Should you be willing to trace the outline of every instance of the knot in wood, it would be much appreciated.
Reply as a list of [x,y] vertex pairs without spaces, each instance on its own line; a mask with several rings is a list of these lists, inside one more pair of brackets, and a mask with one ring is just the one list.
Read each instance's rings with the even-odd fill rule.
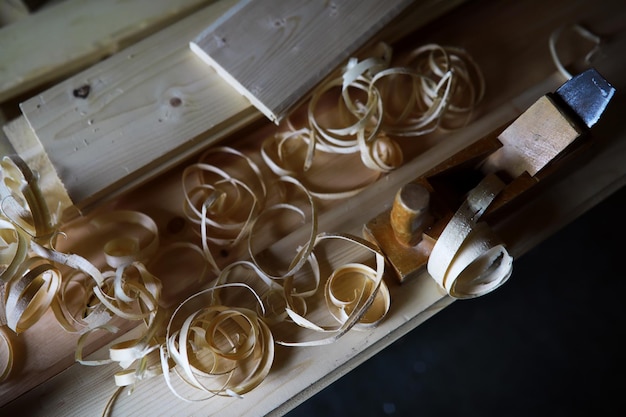
[[91,89],[90,84],[86,84],[73,90],[73,96],[77,98],[85,99],[89,96]]

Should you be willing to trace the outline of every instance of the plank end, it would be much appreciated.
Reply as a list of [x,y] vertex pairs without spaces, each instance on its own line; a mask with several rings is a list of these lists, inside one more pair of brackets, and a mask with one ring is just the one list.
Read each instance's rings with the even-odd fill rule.
[[250,103],[274,123],[279,124],[284,115],[273,111],[267,106],[251,91],[244,86],[206,52],[198,42],[198,38],[189,44],[191,50],[203,61],[216,71],[216,73],[240,94],[246,98]]

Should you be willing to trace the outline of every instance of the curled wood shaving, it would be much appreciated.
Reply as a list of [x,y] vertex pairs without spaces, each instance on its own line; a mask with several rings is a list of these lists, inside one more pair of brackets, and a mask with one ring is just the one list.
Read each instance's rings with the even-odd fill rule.
[[1,266],[0,279],[2,283],[7,284],[14,276],[27,256],[29,241],[29,237],[23,230],[16,228],[14,224],[7,220],[0,218],[0,236],[2,244],[0,248],[0,258]]
[[0,185],[0,206],[3,216],[32,237],[40,238],[48,236],[55,230],[54,218],[49,211],[39,185],[39,178],[18,155],[4,156],[0,164],[0,171],[2,178]]
[[377,271],[363,264],[351,263],[342,266],[334,270],[326,283],[325,294],[328,309],[335,319],[340,323],[348,321],[352,313],[361,306],[364,301],[373,296],[373,301],[358,322],[354,325],[354,329],[362,329],[374,326],[387,314],[390,304],[390,296],[386,285],[382,283],[376,292],[376,284]]
[[[367,71],[380,68],[382,64],[373,59],[369,59],[360,64],[354,60],[350,60],[343,76],[333,79],[323,84],[315,90],[309,102],[308,109],[308,119],[315,141],[311,142],[311,146],[319,147],[328,152],[341,154],[358,152],[362,143],[369,143],[375,138],[380,128],[383,109],[380,95],[377,89],[370,87],[370,76]],[[316,118],[318,105],[326,94],[336,89],[340,88],[342,100],[338,106],[340,110],[339,114],[343,114],[342,127],[326,127]],[[365,93],[364,102],[352,97],[351,94]],[[365,63],[370,65],[360,65]]]
[[574,24],[570,25],[565,25],[558,28],[551,33],[549,40],[549,48],[552,59],[559,72],[567,79],[572,78],[572,75],[564,66],[557,50],[558,41],[564,31],[569,31],[593,43],[594,47],[588,52],[584,58],[585,63],[590,63],[600,48],[602,40],[601,37],[595,34],[586,28],[579,24]]
[[9,377],[11,373],[13,366],[14,357],[13,346],[11,340],[11,335],[6,330],[6,326],[0,326],[0,344],[3,348],[0,348],[0,383]]
[[102,285],[94,287],[94,294],[107,309],[117,316],[129,320],[143,320],[156,313],[161,290],[161,283],[157,278],[147,271],[143,264],[137,262],[132,264],[120,267],[113,271],[108,271],[104,274],[105,279]]
[[384,257],[377,247],[359,237],[346,234],[337,234],[321,233],[316,236],[315,247],[329,240],[337,240],[346,242],[364,249],[374,254],[376,269],[372,268],[363,264],[350,262],[337,267],[327,279],[323,289],[328,313],[340,324],[333,326],[320,324],[306,317],[304,313],[300,313],[301,307],[293,303],[294,300],[302,299],[301,295],[297,297],[289,297],[286,311],[290,319],[298,326],[328,336],[320,339],[301,341],[278,341],[277,343],[288,346],[313,346],[330,344],[336,341],[351,329],[364,329],[376,325],[388,312],[390,305],[390,295],[387,287],[383,280],[385,261]]
[[[123,369],[115,374],[115,381],[119,388],[133,385],[139,381],[161,375],[169,389],[179,398],[185,401],[204,401],[216,396],[227,396],[239,398],[262,382],[269,372],[274,358],[274,338],[265,320],[265,308],[261,297],[248,285],[242,282],[240,264],[260,275],[261,271],[251,263],[242,261],[231,264],[224,269],[212,287],[195,293],[180,304],[169,317],[163,338],[158,336],[165,316],[162,310],[158,310],[157,315],[142,338],[119,343],[109,348],[110,358],[98,361],[93,364],[118,362]],[[175,382],[174,377],[192,390],[192,394],[183,394]],[[119,394],[119,389],[109,401],[105,414],[110,410]],[[240,291],[229,297],[228,292],[236,292],[237,288],[250,295],[248,304]]]
[[[317,218],[317,208],[313,197],[306,188],[298,181],[291,177],[282,177],[277,180],[277,184],[290,185],[303,194],[309,206],[308,215],[305,211],[294,204],[282,203],[278,203],[269,207],[262,211],[259,215],[252,223],[248,237],[248,244],[249,254],[252,260],[264,274],[266,276],[273,279],[280,279],[293,274],[302,267],[307,260],[313,249],[316,234],[318,229]],[[258,231],[263,222],[267,218],[276,219],[276,213],[285,210],[297,214],[301,219],[303,223],[306,222],[309,231],[306,243],[296,251],[296,255],[290,263],[285,271],[270,271],[269,267],[259,260],[258,253],[254,243],[256,237],[260,234]]]
[[53,228],[52,219],[39,188],[37,175],[17,156],[5,156],[0,163],[2,179],[0,186],[1,209],[0,224],[0,257],[1,263],[0,284],[2,288],[2,314],[2,324],[6,324],[13,332],[20,333],[30,327],[41,317],[51,304],[60,286],[60,271],[39,257],[31,257],[28,253],[31,245],[36,245],[35,239],[44,239],[52,234]]
[[97,301],[94,292],[94,281],[92,277],[77,270],[73,270],[63,275],[61,287],[51,307],[57,320],[64,330],[70,333],[76,333],[81,334],[106,324],[111,320],[112,314],[106,309],[105,305]]
[[287,277],[283,280],[283,294],[285,305],[284,309],[285,317],[289,316],[289,311],[293,312],[300,316],[306,316],[308,309],[307,300],[315,296],[319,291],[321,283],[321,275],[319,263],[314,252],[312,252],[307,260],[310,267],[310,272],[304,275],[308,277],[306,280],[307,286],[302,284],[301,274],[294,274]]
[[[218,290],[242,288],[252,292],[261,307],[262,302],[250,287],[244,284],[234,283],[219,285],[197,293],[181,303],[172,316],[167,327],[166,342],[160,348],[162,368],[166,383],[176,396],[186,401],[199,401],[218,396],[239,397],[260,384],[269,372],[274,356],[274,341],[270,329],[254,310],[242,307],[233,307],[216,304],[205,304],[187,314],[183,313],[188,305],[194,304],[200,298]],[[178,377],[203,395],[199,398],[192,398],[184,396],[175,389],[170,374],[170,360],[174,365],[173,369]],[[178,325],[174,324],[179,321],[183,322]]]
[[7,285],[5,303],[7,324],[9,328],[17,333],[21,333],[39,320],[51,304],[60,286],[61,280],[61,272],[41,258],[32,257],[23,262],[14,279]]
[[440,127],[447,129],[462,127],[469,121],[473,111],[482,100],[485,92],[484,78],[476,62],[465,50],[455,47],[427,44],[411,52],[405,65],[381,71],[373,76],[372,83],[378,87],[385,103],[383,130],[393,136],[420,136],[431,132]]
[[153,312],[145,322],[145,330],[139,338],[119,342],[109,347],[109,358],[101,362],[114,362],[118,363],[122,370],[115,373],[114,377],[115,383],[118,387],[133,386],[139,381],[155,377],[161,375],[162,369],[160,365],[158,352],[163,340],[162,332],[167,318],[163,309],[158,309]]
[[[414,50],[404,66],[391,67],[391,48],[382,44],[383,53],[361,60],[352,58],[337,76],[320,85],[313,93],[307,108],[307,127],[295,128],[289,121],[287,131],[278,133],[264,143],[262,151],[265,160],[270,168],[279,175],[292,175],[284,150],[288,142],[295,139],[307,145],[306,156],[303,161],[303,173],[311,167],[316,152],[339,154],[359,153],[363,163],[367,168],[381,172],[389,172],[403,163],[402,150],[395,138],[421,136],[432,132],[438,128],[450,129],[462,126],[468,122],[474,109],[483,98],[485,89],[483,76],[476,62],[463,49],[430,44]],[[323,117],[318,109],[322,103],[338,95],[338,101],[334,111],[327,113]],[[319,193],[322,197],[330,193]]]
[[100,327],[110,321],[112,317],[111,312],[107,310],[105,306],[97,302],[93,289],[104,283],[104,277],[100,270],[85,258],[75,254],[68,254],[58,251],[53,247],[49,248],[31,241],[31,254],[45,259],[53,265],[66,268],[62,276],[61,285],[50,305],[58,322],[67,332],[81,334]]
[[473,298],[487,293],[501,285],[510,277],[512,270],[512,258],[501,243],[496,238],[485,223],[479,223],[479,219],[498,193],[503,189],[505,184],[496,176],[492,174],[485,177],[470,193],[444,229],[431,252],[427,266],[428,271],[438,284],[454,298]]
[[[219,288],[224,285],[231,284],[244,284],[250,287],[261,302],[257,304],[257,312],[268,325],[282,323],[287,317],[286,307],[290,303],[287,295],[301,296],[305,294],[294,294],[287,283],[292,281],[292,279],[298,275],[299,270],[290,275],[277,279],[267,276],[263,270],[253,262],[249,261],[236,261],[224,268],[222,272],[215,282],[214,286]],[[223,299],[221,290],[215,290],[213,294],[213,299],[216,303],[223,304],[228,304],[228,301]],[[308,294],[311,295],[318,291],[319,279],[319,271],[316,270],[318,276],[317,283]],[[312,253],[309,258],[309,261],[315,258]],[[231,303],[236,302],[233,299]]]
[[[264,206],[267,194],[267,189],[260,170],[254,161],[239,151],[228,147],[217,147],[208,151],[201,157],[199,162],[186,168],[183,174],[184,212],[190,221],[199,225],[204,253],[214,272],[219,273],[220,269],[210,248],[209,243],[228,248],[235,246],[247,236],[252,223]],[[241,162],[233,172],[227,172],[214,163],[204,161],[217,155],[235,157]]]
[[116,210],[107,213],[101,214],[92,219],[91,223],[99,229],[115,226],[119,229],[120,225],[127,224],[136,226],[145,230],[149,236],[146,242],[142,245],[137,236],[119,234],[104,243],[103,250],[107,264],[113,268],[123,267],[134,262],[145,262],[154,256],[159,247],[159,237],[158,228],[154,220],[145,214],[136,211],[126,210]]
[[[312,148],[312,131],[308,128],[296,129],[292,126],[289,130],[278,132],[264,140],[261,149],[262,158],[268,167],[277,175],[283,177],[293,177],[306,186],[312,196],[321,200],[338,200],[347,198],[357,194],[366,187],[380,178],[380,172],[364,170],[353,176],[358,177],[358,182],[349,182],[343,187],[339,187],[335,184],[325,184],[317,185],[307,179],[314,176],[316,172],[328,169],[327,156],[341,157],[345,158],[344,166],[352,166],[354,171],[355,164],[351,158],[330,152],[326,152],[319,147]],[[383,135],[377,139],[377,144],[368,149],[368,157],[375,159],[385,159],[397,157],[402,158],[396,143]],[[310,156],[310,165],[304,166],[309,150],[313,150],[316,157]],[[319,167],[313,166],[319,160]],[[393,162],[399,165],[401,161]],[[393,152],[393,156],[388,153]]]

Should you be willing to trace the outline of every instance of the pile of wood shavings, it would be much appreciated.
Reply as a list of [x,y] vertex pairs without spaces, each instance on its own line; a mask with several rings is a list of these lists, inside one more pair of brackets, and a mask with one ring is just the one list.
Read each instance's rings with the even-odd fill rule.
[[[102,243],[106,266],[99,268],[81,256],[57,251],[55,242],[60,236],[55,214],[49,212],[37,184],[37,176],[17,157],[6,157],[2,163],[2,178],[0,231],[3,243],[0,253],[2,261],[0,323],[17,334],[30,328],[50,308],[60,324],[67,332],[79,334],[75,359],[86,365],[119,364],[122,370],[114,375],[118,393],[144,379],[162,375],[172,391],[183,400],[196,401],[218,396],[239,397],[260,384],[270,371],[276,342],[290,347],[330,344],[351,329],[367,329],[379,323],[389,311],[391,299],[384,281],[384,258],[378,248],[356,236],[317,232],[317,199],[343,199],[360,192],[368,183],[343,191],[312,190],[287,163],[293,147],[306,146],[302,172],[309,170],[316,154],[358,154],[366,168],[374,171],[371,180],[403,163],[402,151],[393,138],[424,135],[469,115],[482,97],[484,88],[481,73],[465,51],[431,45],[416,50],[405,67],[390,67],[391,50],[383,44],[380,58],[351,59],[341,73],[319,87],[314,93],[307,110],[308,126],[297,129],[288,121],[288,129],[263,143],[260,153],[265,164],[277,177],[270,180],[250,157],[231,147],[214,147],[183,173],[184,213],[197,226],[202,247],[187,243],[184,247],[200,255],[207,267],[196,276],[201,283],[209,270],[217,277],[208,288],[188,298],[171,313],[161,306],[162,281],[150,269],[168,250],[160,247],[156,223],[146,215],[131,211],[116,211],[93,219],[92,227],[113,229],[124,223],[143,230],[146,239],[118,235]],[[268,259],[259,238],[274,228],[274,221],[290,216],[294,218],[284,235],[306,225],[306,240],[293,245],[287,264],[279,266]],[[106,359],[84,359],[82,352],[88,338],[97,331],[116,332],[116,319],[141,323],[144,330],[140,338],[111,345]],[[330,127],[319,117],[318,106],[335,89],[340,88],[338,109],[339,127]],[[231,248],[247,244],[249,261],[238,261],[223,267],[216,259],[214,248]],[[3,329],[0,338],[7,354],[0,357],[0,380],[10,376],[13,358],[10,334]],[[243,168],[234,173],[219,165],[202,160],[217,155],[237,159]],[[321,246],[341,245],[348,254],[338,263],[324,257]],[[191,398],[178,393],[171,379],[174,374],[200,394]],[[280,202],[270,200],[267,189],[286,189]],[[291,325],[306,331],[300,340],[289,339]],[[398,90],[402,79],[408,79],[412,88]],[[309,310],[309,305],[325,305],[323,312]],[[276,340],[274,332],[285,337]],[[408,97],[397,91],[409,91]],[[283,261],[289,251],[280,254]]]
[[[353,57],[341,71],[315,89],[307,107],[307,120],[303,127],[296,128],[291,121],[287,121],[287,130],[267,140],[262,149],[264,159],[269,167],[278,175],[293,175],[294,171],[289,160],[297,143],[307,148],[301,171],[306,172],[313,165],[315,154],[326,153],[341,155],[358,153],[367,168],[380,172],[388,172],[400,166],[403,162],[402,150],[396,139],[422,136],[433,132],[438,129],[451,129],[464,126],[470,119],[473,111],[483,99],[485,87],[481,71],[469,54],[459,48],[429,44],[414,50],[401,65],[392,66],[392,52],[389,46],[381,43],[372,56],[361,60]],[[332,111],[320,113],[319,108],[333,99],[337,101]],[[340,193],[336,198],[343,198],[348,193]],[[331,196],[318,191],[317,195]]]

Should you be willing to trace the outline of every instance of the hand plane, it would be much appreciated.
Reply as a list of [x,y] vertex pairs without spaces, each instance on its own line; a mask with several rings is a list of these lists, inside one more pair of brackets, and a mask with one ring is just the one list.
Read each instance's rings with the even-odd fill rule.
[[[584,150],[589,143],[590,129],[600,118],[616,90],[593,67],[568,80],[554,92],[541,97],[516,119],[467,147],[398,190],[391,208],[383,212],[365,224],[363,230],[364,237],[379,246],[399,281],[404,282],[427,268],[435,280],[451,295],[457,298],[467,298],[481,295],[498,286],[481,275],[500,267],[502,263],[513,261],[501,248],[505,246],[489,230],[489,224],[501,218],[532,195],[531,191],[541,182],[550,176],[568,159]],[[478,229],[492,245],[483,249],[500,248],[485,259],[481,259],[483,269],[475,267],[475,260],[466,260],[460,271],[468,282],[447,282],[446,274],[456,267],[450,265],[459,257],[459,249],[470,244],[468,237]],[[445,236],[448,243],[439,242]],[[509,276],[502,275],[502,283]],[[477,198],[482,199],[476,207]],[[431,259],[436,253],[437,259]]]

